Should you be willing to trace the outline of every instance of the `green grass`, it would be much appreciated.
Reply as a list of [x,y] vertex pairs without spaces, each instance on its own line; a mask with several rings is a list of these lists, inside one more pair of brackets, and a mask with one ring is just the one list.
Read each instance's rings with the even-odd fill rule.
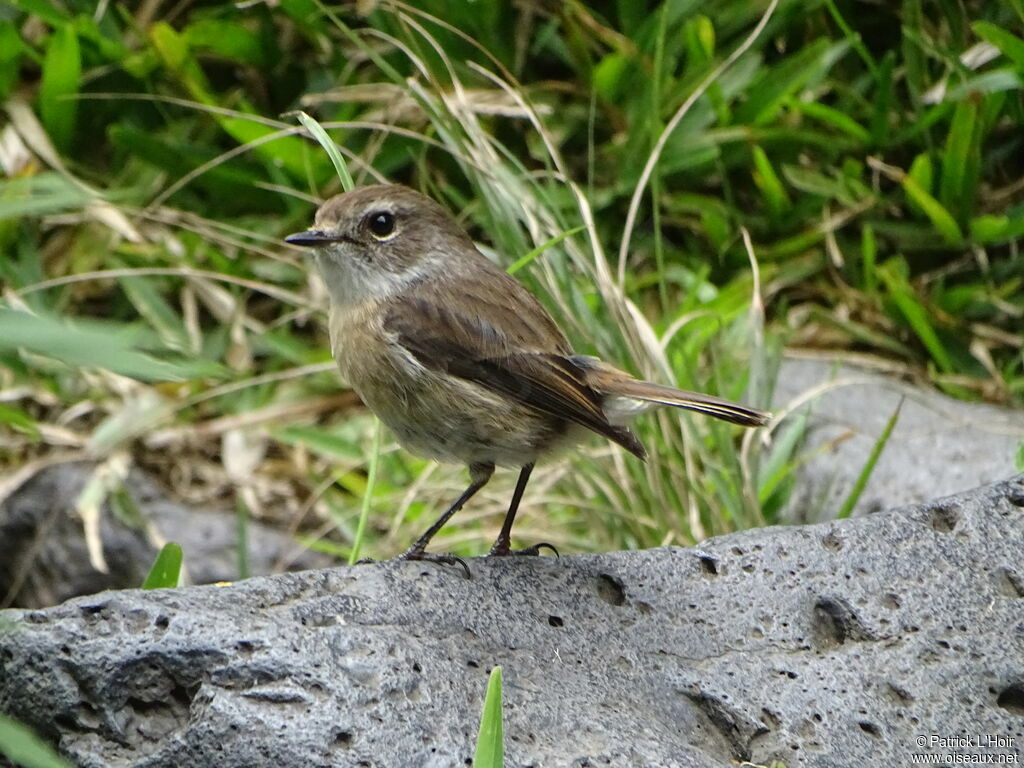
[[70,768],[71,764],[63,759],[31,730],[13,718],[0,714],[0,755],[6,756],[16,764],[25,768]]
[[152,566],[141,588],[146,590],[172,588],[179,586],[183,559],[183,552],[180,545],[172,541],[163,546]]
[[[1024,16],[1022,3],[792,3],[589,3],[522,10],[496,0],[373,4],[368,16],[306,0],[274,4],[183,6],[167,19],[144,18],[134,4],[46,3],[17,0],[0,21],[0,97],[8,104],[9,172],[0,181],[0,420],[13,435],[0,446],[0,472],[60,450],[98,458],[122,457],[161,476],[184,498],[240,508],[339,555],[387,556],[403,549],[465,485],[464,468],[436,466],[404,454],[386,432],[377,455],[374,421],[342,391],[327,350],[324,291],[305,262],[280,237],[308,226],[318,201],[344,188],[336,168],[346,166],[355,185],[384,179],[412,184],[448,205],[484,248],[540,296],[581,353],[596,354],[651,379],[766,405],[782,350],[792,344],[882,356],[954,396],[1018,405],[1023,401],[1024,187],[1020,182]],[[567,552],[682,543],[778,519],[800,457],[801,424],[742,434],[720,423],[663,410],[636,422],[651,457],[645,465],[596,439],[571,456],[537,468],[515,534],[524,543],[548,539]],[[478,554],[494,536],[515,475],[504,471],[437,539],[436,548]],[[313,115],[339,153],[332,159],[296,120],[296,110]],[[244,446],[247,472],[241,482],[224,464],[225,446]],[[362,509],[369,511],[365,542],[354,547]]]
[[496,666],[490,672],[473,761],[474,768],[502,768],[504,764],[504,750],[502,692],[502,666]]

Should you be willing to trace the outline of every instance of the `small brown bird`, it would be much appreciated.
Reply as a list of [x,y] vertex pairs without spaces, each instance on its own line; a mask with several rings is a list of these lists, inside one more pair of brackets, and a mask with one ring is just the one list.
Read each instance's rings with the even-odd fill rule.
[[330,333],[332,350],[344,378],[408,450],[425,457],[469,465],[471,485],[400,558],[460,563],[454,556],[426,553],[428,541],[491,477],[495,466],[519,467],[520,473],[504,523],[489,555],[536,554],[543,544],[516,551],[510,549],[510,530],[532,469],[538,458],[581,440],[585,428],[612,440],[642,460],[646,451],[625,423],[629,417],[661,404],[700,412],[744,426],[764,425],[770,414],[716,397],[641,381],[594,357],[575,355],[564,335],[534,296],[477,250],[469,236],[438,203],[405,186],[375,184],[332,197],[317,210],[313,229],[286,237],[286,243],[314,248],[315,259],[330,295]]

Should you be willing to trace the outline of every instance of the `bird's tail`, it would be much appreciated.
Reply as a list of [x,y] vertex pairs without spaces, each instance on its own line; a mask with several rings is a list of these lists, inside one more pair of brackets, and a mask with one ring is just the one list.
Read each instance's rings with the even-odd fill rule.
[[[595,358],[575,357],[574,362],[587,371],[587,384],[606,398],[620,398],[654,404],[671,406],[706,414],[716,418],[747,427],[757,427],[768,423],[771,417],[770,413],[707,394],[697,393],[639,380]],[[646,410],[641,406],[638,410]]]

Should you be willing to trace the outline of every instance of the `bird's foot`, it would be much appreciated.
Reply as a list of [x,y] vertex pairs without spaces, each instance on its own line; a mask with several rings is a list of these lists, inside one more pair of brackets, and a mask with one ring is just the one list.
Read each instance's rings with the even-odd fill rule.
[[541,542],[522,549],[513,550],[510,546],[510,542],[504,542],[498,541],[491,549],[487,556],[488,557],[517,556],[539,556],[542,549],[546,548],[552,551],[556,557],[560,556],[558,551],[555,546],[547,542]]
[[433,562],[448,565],[459,565],[463,570],[467,579],[471,579],[472,575],[468,565],[462,558],[451,554],[443,554],[426,552],[413,547],[395,558],[395,560],[412,561],[420,561]]

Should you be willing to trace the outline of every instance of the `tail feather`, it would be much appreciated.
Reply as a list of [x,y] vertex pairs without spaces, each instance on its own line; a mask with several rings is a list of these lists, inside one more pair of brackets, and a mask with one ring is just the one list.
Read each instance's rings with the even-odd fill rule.
[[771,417],[770,413],[711,395],[687,391],[636,379],[621,371],[595,358],[579,356],[573,360],[586,371],[587,384],[605,397],[623,397],[646,402],[676,407],[706,414],[716,418],[747,427],[757,427],[768,423]]
[[749,427],[763,426],[772,418],[769,413],[710,395],[702,394],[637,380],[616,382],[606,390],[607,394],[634,398],[638,400],[676,407],[702,413],[736,424]]

